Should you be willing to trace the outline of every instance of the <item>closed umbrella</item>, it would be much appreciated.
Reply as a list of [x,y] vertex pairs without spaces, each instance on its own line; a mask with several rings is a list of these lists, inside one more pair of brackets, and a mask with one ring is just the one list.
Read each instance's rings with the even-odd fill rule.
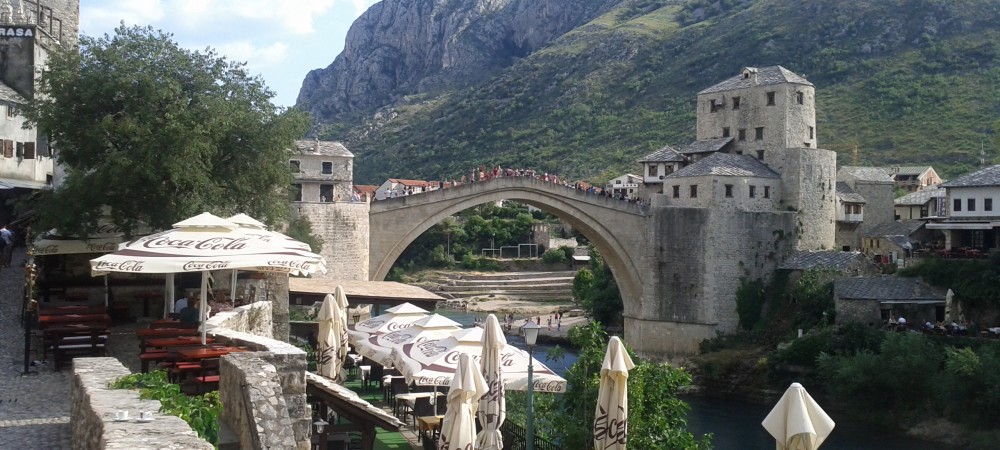
[[337,285],[334,294],[335,311],[337,315],[337,320],[333,323],[334,327],[334,332],[338,339],[336,355],[334,360],[335,366],[336,381],[342,381],[342,368],[347,356],[349,352],[349,348],[347,330],[347,311],[349,307],[345,290],[342,285]]
[[835,425],[833,421],[812,398],[800,383],[792,383],[774,407],[762,422],[763,427],[776,439],[776,450],[816,450],[827,439]]
[[480,450],[503,450],[503,440],[500,428],[505,419],[505,389],[502,381],[501,352],[507,343],[498,321],[495,315],[489,314],[486,320],[482,340],[482,353],[481,357],[483,374],[489,390],[479,401],[477,416],[482,429],[476,438],[475,449]]
[[448,403],[448,409],[441,422],[441,430],[438,446],[438,450],[470,450],[476,437],[475,424],[475,415],[478,401],[489,389],[479,366],[470,354],[460,354],[457,367],[452,379],[447,397]]
[[627,441],[628,402],[627,389],[628,371],[635,367],[620,339],[615,336],[610,339],[600,373],[600,385],[593,432],[595,448],[606,450],[625,450]]
[[335,361],[337,357],[340,337],[335,330],[338,319],[336,310],[337,306],[333,295],[327,294],[322,302],[318,316],[317,357],[317,371],[319,375],[336,380],[339,375]]

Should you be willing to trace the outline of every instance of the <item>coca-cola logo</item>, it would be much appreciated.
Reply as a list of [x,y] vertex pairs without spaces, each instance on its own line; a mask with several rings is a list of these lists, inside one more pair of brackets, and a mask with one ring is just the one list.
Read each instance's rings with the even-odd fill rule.
[[619,407],[618,416],[612,417],[608,414],[600,404],[598,407],[599,411],[594,424],[594,438],[596,442],[605,442],[605,448],[614,446],[620,444],[625,446],[627,439],[627,415],[623,408]]
[[404,332],[400,332],[396,332],[390,333],[383,336],[384,339],[390,343],[395,344],[399,344],[405,342],[409,340],[413,337],[412,333]]
[[244,237],[215,237],[201,240],[187,239],[177,239],[170,236],[161,236],[149,239],[142,243],[142,247],[153,249],[169,248],[178,249],[213,250],[214,251],[232,251],[245,249],[250,238]]
[[453,377],[443,376],[430,377],[426,376],[416,377],[415,384],[424,386],[431,385],[442,386],[446,386],[450,385]]
[[118,262],[99,261],[94,269],[101,272],[102,270],[109,271],[134,272],[141,272],[144,267],[142,261],[132,260],[127,260]]
[[92,236],[98,234],[119,234],[124,233],[124,229],[113,224],[100,224],[95,227],[90,235]]
[[388,320],[384,319],[375,318],[369,319],[358,324],[359,327],[363,327],[371,329],[375,329],[381,327]]
[[43,247],[36,247],[34,253],[37,255],[41,255],[54,254],[58,253],[59,249],[58,245],[52,244],[54,245],[50,245]]
[[[461,354],[469,354],[461,351],[453,350],[445,355],[443,359],[444,363],[448,365],[458,365]],[[475,359],[478,363],[481,359],[481,355],[470,355],[474,361]]]
[[412,324],[410,323],[390,322],[386,327],[387,330],[391,332],[392,331],[396,331],[408,328],[412,326]]
[[500,360],[500,367],[511,367],[515,366],[516,360],[514,355],[510,353],[502,353]]
[[439,345],[439,341],[435,340],[430,340],[416,345],[417,349],[419,353],[426,357],[430,357],[435,356],[444,352],[447,350],[447,346]]
[[112,252],[117,250],[117,244],[113,243],[92,243],[87,245],[88,252]]
[[228,267],[231,263],[224,261],[197,261],[199,262],[191,261],[193,262],[188,262],[183,265],[183,270],[188,271],[198,271],[213,270],[224,269]]
[[300,270],[304,270],[306,271],[311,270],[312,266],[311,262],[302,261],[282,260],[272,260],[268,261],[267,265],[273,267],[277,267]]
[[542,392],[564,392],[566,387],[565,386],[565,381],[559,380],[538,380],[534,380],[532,385],[534,390]]

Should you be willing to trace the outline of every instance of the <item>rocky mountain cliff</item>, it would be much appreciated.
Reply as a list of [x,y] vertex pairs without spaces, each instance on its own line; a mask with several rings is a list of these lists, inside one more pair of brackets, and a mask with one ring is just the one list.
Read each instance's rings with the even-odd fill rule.
[[666,145],[685,145],[694,139],[696,92],[751,66],[783,65],[816,85],[819,147],[838,151],[840,162],[867,165],[932,165],[947,178],[975,169],[985,147],[987,162],[999,161],[995,137],[1000,110],[1000,2],[993,0],[918,0],[894,1],[842,0],[613,0],[384,0],[359,19],[348,36],[347,48],[329,68],[308,75],[298,102],[312,113],[317,137],[345,142],[355,155],[355,182],[377,185],[386,178],[453,179],[482,164],[523,167],[599,182],[638,169],[636,159]]
[[389,104],[403,96],[463,86],[480,81],[550,43],[554,39],[600,15],[622,0],[383,0],[361,15],[349,30],[343,51],[328,68],[312,70],[304,80],[296,105],[308,110],[315,121],[326,122],[361,111],[368,111]]

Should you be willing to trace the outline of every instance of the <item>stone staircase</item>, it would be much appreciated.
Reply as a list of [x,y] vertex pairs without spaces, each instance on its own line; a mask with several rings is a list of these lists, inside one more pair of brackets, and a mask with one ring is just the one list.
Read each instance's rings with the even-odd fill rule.
[[482,296],[493,297],[498,296],[531,301],[556,301],[563,302],[572,300],[572,283],[575,275],[575,271],[560,271],[558,272],[514,272],[474,274],[449,274],[444,281],[431,290],[441,296],[450,299],[464,298]]

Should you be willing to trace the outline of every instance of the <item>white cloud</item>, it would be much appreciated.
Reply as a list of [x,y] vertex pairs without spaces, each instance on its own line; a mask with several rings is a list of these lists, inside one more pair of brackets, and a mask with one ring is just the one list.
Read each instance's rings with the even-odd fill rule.
[[247,26],[247,21],[257,22],[251,26],[257,26],[266,33],[276,23],[283,32],[295,34],[311,34],[314,30],[313,24],[314,18],[321,16],[330,10],[338,0],[216,0],[212,1],[198,0],[175,0],[170,2],[177,15],[185,18],[183,25],[190,27],[199,27],[208,25],[213,22],[222,22],[235,19]]
[[82,7],[80,13],[81,29],[88,34],[103,34],[105,30],[113,30],[122,20],[128,25],[145,25],[154,23],[164,18],[165,11],[161,0],[145,0],[141,1],[129,0],[109,0],[98,5],[89,5]]
[[276,65],[285,61],[288,53],[288,45],[282,42],[275,42],[269,45],[261,47],[254,44],[248,41],[239,41],[221,44],[215,48],[230,60],[238,62],[247,62],[250,69],[257,70],[266,67]]

